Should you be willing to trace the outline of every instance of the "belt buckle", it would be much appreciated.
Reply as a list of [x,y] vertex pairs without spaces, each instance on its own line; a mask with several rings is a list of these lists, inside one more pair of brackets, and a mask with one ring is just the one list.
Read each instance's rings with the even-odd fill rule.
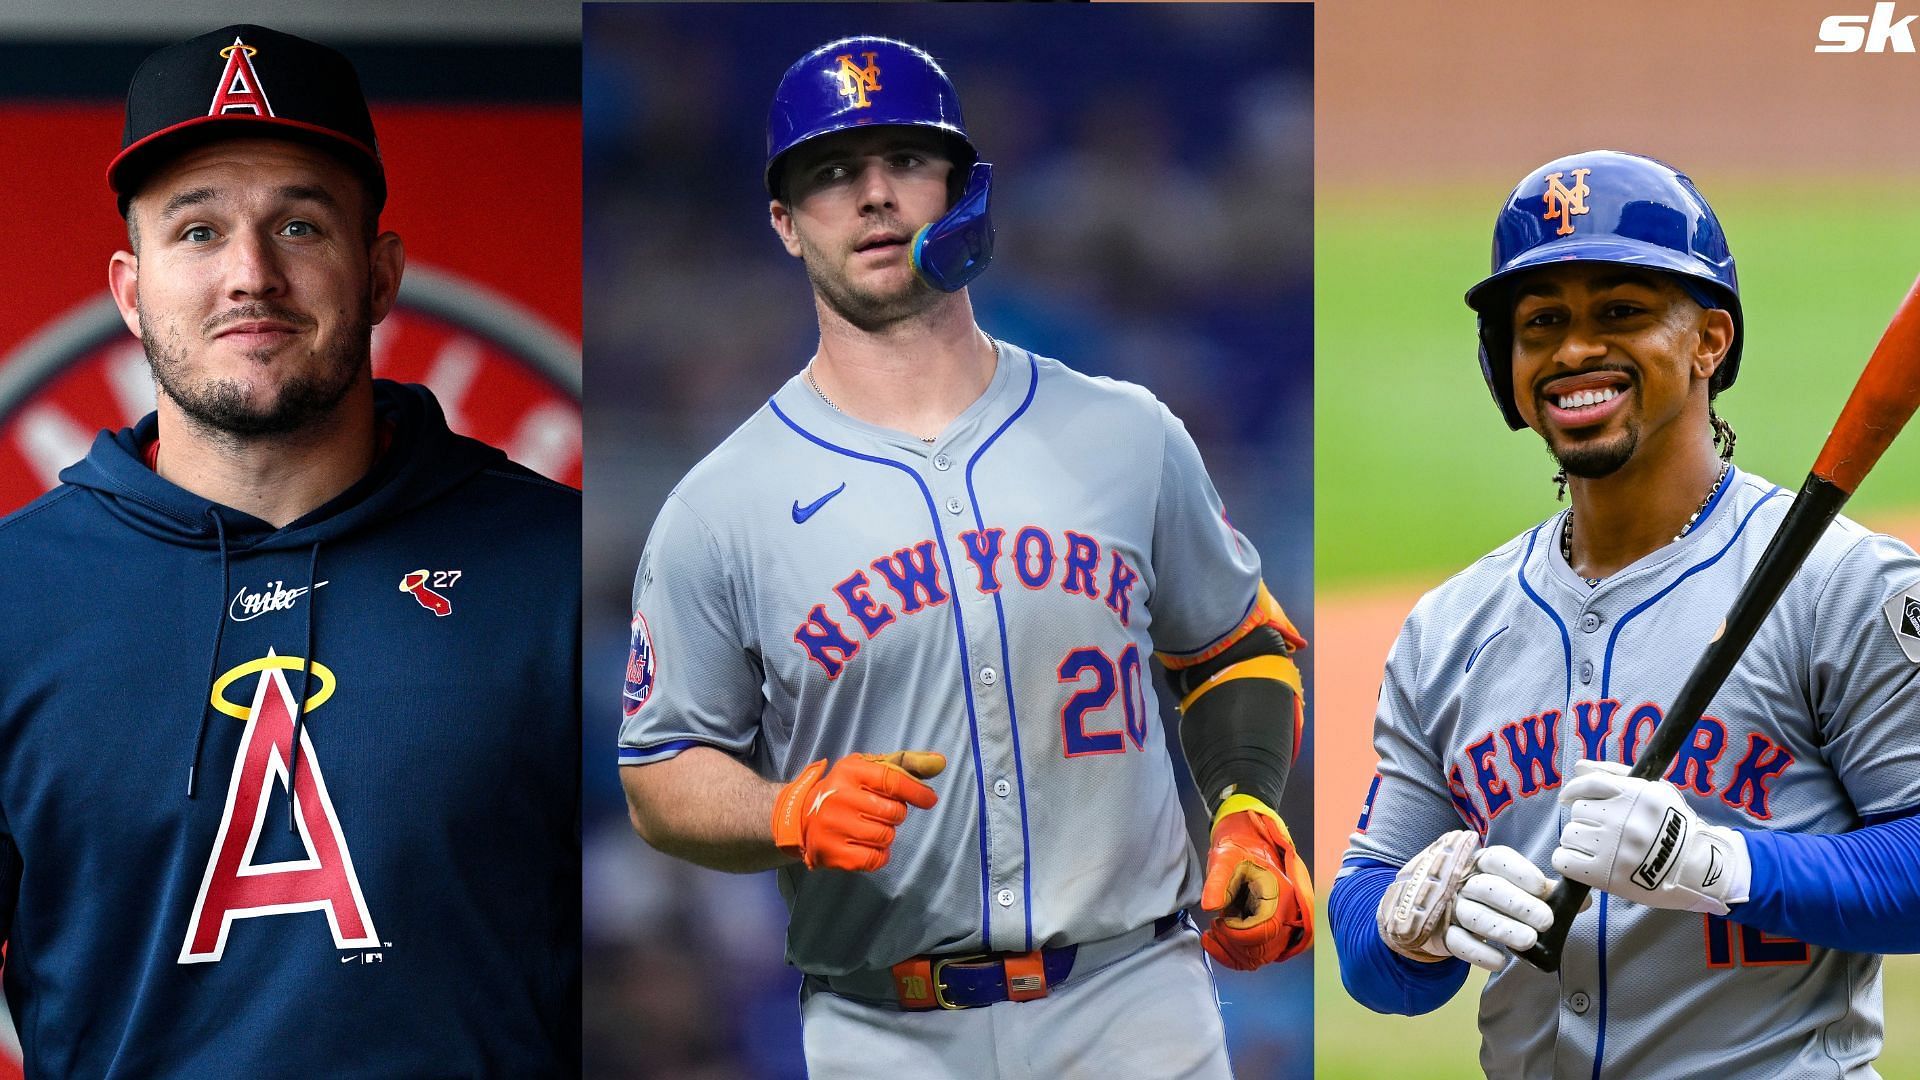
[[942,979],[943,970],[948,966],[956,964],[971,964],[995,961],[995,954],[987,952],[949,957],[942,957],[933,961],[930,976],[934,1001],[943,1010],[966,1010],[977,1006],[953,1003],[948,1001],[944,993],[946,986]]

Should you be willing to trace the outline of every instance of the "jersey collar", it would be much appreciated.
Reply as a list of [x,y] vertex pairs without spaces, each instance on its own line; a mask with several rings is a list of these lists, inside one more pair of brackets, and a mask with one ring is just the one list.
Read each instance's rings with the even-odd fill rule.
[[883,446],[923,459],[943,454],[953,457],[976,443],[1016,409],[1024,394],[1033,358],[1022,350],[994,338],[996,357],[995,370],[986,390],[930,444],[913,435],[860,420],[827,405],[805,380],[804,367],[787,381],[773,397],[780,409],[810,431],[852,433],[868,448]]

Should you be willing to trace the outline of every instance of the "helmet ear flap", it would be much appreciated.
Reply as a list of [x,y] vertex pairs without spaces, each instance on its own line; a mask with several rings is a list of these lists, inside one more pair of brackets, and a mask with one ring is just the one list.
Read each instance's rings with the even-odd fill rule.
[[910,257],[913,268],[924,281],[943,292],[957,292],[984,271],[992,256],[994,233],[990,218],[991,164],[977,161],[969,168],[967,182],[960,197],[942,218],[920,229],[912,240]]
[[1512,288],[1503,284],[1475,297],[1482,373],[1495,402],[1510,430],[1519,430],[1527,426],[1514,401],[1512,381],[1512,340],[1509,325],[1512,307]]

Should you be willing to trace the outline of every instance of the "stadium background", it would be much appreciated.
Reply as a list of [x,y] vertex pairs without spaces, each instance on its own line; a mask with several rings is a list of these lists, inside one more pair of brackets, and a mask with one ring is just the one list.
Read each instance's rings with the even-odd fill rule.
[[[82,455],[98,427],[123,427],[152,409],[152,389],[138,344],[117,320],[104,289],[107,258],[126,238],[103,173],[121,143],[123,94],[139,60],[156,48],[244,18],[326,42],[355,60],[375,118],[392,193],[382,222],[406,240],[409,268],[398,310],[375,333],[375,374],[432,385],[457,429],[510,448],[519,459],[571,484],[580,483],[578,6],[554,0],[484,0],[463,4],[457,26],[430,6],[347,0],[321,5],[279,0],[249,3],[241,16],[232,3],[182,0],[131,14],[118,2],[68,0],[0,9],[0,230],[10,239],[0,271],[0,479],[0,515],[49,487],[59,466]],[[0,1080],[18,1074],[12,1032],[0,1012]],[[264,58],[262,80],[271,99],[273,80]],[[86,583],[49,583],[85,593]]]
[[[804,363],[816,340],[808,285],[769,231],[761,179],[767,104],[781,71],[810,47],[848,33],[882,33],[918,43],[942,59],[958,86],[975,141],[995,166],[996,263],[970,290],[987,331],[1090,372],[1143,382],[1192,429],[1236,522],[1260,547],[1274,591],[1311,637],[1311,10],[1304,6],[779,6],[777,18],[751,5],[588,6],[583,20],[589,469],[586,509],[587,710],[585,883],[587,1076],[800,1077],[797,975],[782,963],[785,913],[771,875],[730,876],[704,871],[648,850],[627,827],[614,761],[633,569],[653,518],[674,482]],[[1220,982],[1239,1075],[1252,1078],[1310,1076],[1310,966],[1301,962]],[[1308,757],[1283,809],[1302,837],[1311,833]]]
[[[1512,2],[1440,6],[1349,0],[1320,9],[1317,53],[1316,322],[1319,336],[1316,471],[1319,697],[1318,848],[1323,900],[1372,773],[1371,716],[1386,649],[1419,594],[1555,510],[1550,463],[1534,434],[1505,431],[1477,371],[1473,317],[1460,297],[1486,270],[1493,215],[1513,183],[1535,165],[1569,151],[1599,146],[1651,153],[1690,173],[1717,209],[1738,262],[1749,337],[1738,383],[1718,404],[1739,433],[1738,464],[1796,488],[1885,323],[1920,268],[1920,144],[1908,136],[1920,105],[1920,56],[1814,54],[1821,17],[1872,10],[1872,4],[1786,0],[1684,4],[1631,0],[1572,11]],[[1332,948],[1317,956],[1317,1048],[1322,1077],[1476,1077],[1478,976],[1444,1009],[1417,1019],[1372,1015],[1341,989]],[[1920,437],[1910,432],[1869,476],[1847,513],[1913,543],[1920,540]],[[1887,964],[1885,1012],[1890,1022],[1883,1076],[1920,1076],[1920,1037],[1898,1022],[1920,1011],[1920,957],[1894,957]]]

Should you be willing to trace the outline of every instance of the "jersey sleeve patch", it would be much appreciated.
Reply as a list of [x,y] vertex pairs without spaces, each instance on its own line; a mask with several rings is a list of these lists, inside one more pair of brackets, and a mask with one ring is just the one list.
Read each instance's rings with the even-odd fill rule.
[[1883,613],[1902,651],[1911,662],[1920,663],[1920,583],[1891,597],[1883,607]]
[[623,692],[623,711],[626,719],[634,719],[651,698],[656,681],[656,657],[648,626],[643,614],[636,610],[631,625],[631,645]]

